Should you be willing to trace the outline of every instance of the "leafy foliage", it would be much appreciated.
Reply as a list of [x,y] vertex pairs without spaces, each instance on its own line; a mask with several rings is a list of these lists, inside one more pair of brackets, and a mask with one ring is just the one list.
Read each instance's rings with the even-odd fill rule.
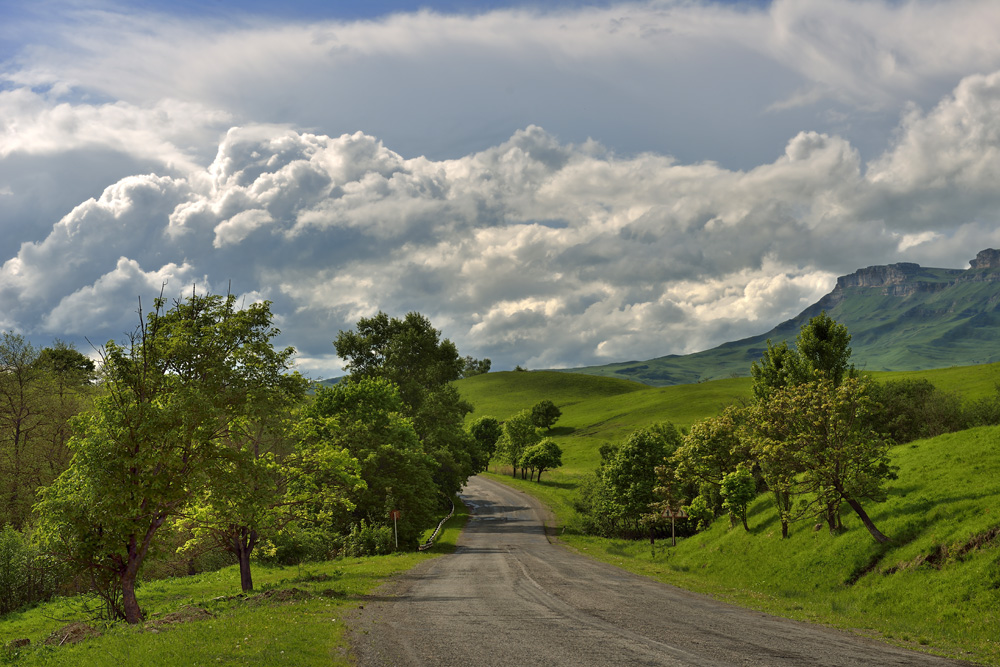
[[445,499],[460,490],[468,477],[483,468],[483,458],[474,441],[463,428],[465,416],[472,411],[472,406],[463,400],[452,382],[462,377],[465,365],[455,345],[448,339],[440,340],[440,334],[422,314],[410,312],[401,320],[380,312],[373,317],[359,320],[356,331],[340,331],[334,343],[338,355],[347,361],[348,382],[379,378],[387,380],[397,387],[402,404],[401,414],[410,419],[425,450],[436,459],[434,481]]
[[476,419],[469,425],[469,433],[475,439],[482,457],[484,471],[496,454],[497,444],[502,434],[502,423],[497,418],[490,416],[484,416]]
[[97,399],[94,410],[77,417],[70,446],[74,454],[70,467],[43,492],[40,504],[40,536],[50,551],[87,576],[105,601],[110,614],[135,624],[144,618],[135,595],[136,577],[164,522],[182,512],[193,498],[211,484],[210,470],[231,451],[228,445],[248,421],[260,415],[260,402],[268,400],[275,386],[283,385],[293,349],[274,350],[269,341],[277,334],[267,302],[237,310],[235,297],[193,295],[165,312],[162,298],[125,344],[108,343],[104,349],[102,375],[104,394]]
[[529,479],[534,479],[536,469],[538,482],[544,470],[556,468],[562,465],[562,450],[552,439],[546,439],[525,449],[520,459],[520,468],[530,470]]
[[512,466],[514,477],[521,466],[521,458],[527,449],[541,441],[540,437],[537,432],[529,410],[523,410],[512,417],[503,422],[501,435],[497,443],[497,455],[502,463]]
[[534,405],[531,411],[532,422],[538,428],[543,428],[550,430],[562,414],[561,410],[550,400],[543,400]]

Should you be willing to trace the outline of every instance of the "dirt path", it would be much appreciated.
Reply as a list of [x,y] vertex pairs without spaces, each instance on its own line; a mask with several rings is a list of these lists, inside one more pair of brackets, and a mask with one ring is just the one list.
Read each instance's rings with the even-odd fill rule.
[[968,665],[900,649],[830,629],[782,619],[720,603],[703,596],[648,580],[549,543],[543,532],[544,507],[532,497],[487,479],[473,478],[461,495],[473,513],[454,554],[425,562],[373,596],[352,623],[352,647],[361,666],[408,665],[460,666],[483,665],[825,665]]

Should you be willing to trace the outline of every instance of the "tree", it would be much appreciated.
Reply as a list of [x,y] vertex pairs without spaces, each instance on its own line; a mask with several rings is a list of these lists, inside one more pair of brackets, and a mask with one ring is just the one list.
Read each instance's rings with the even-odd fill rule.
[[747,505],[757,496],[756,481],[749,468],[749,464],[739,465],[736,470],[725,475],[722,480],[720,491],[723,503],[723,509],[728,512],[730,519],[730,527],[735,526],[735,521],[739,518],[745,530],[749,531],[746,513]]
[[875,407],[869,393],[871,380],[861,377],[847,377],[838,386],[827,376],[812,382],[791,386],[774,393],[761,410],[769,416],[757,427],[773,452],[769,456],[787,466],[785,474],[829,511],[827,515],[831,530],[837,525],[831,512],[837,512],[841,501],[846,502],[855,512],[876,541],[883,543],[890,540],[877,529],[861,504],[862,500],[882,501],[885,497],[884,482],[895,478],[894,468],[889,464],[888,449],[893,442],[874,428],[871,415]]
[[656,467],[662,464],[667,451],[675,447],[679,434],[673,426],[668,424],[634,431],[612,452],[599,471],[600,476],[606,488],[604,512],[618,524],[626,535],[637,535],[644,517],[657,500],[654,490],[658,487]]
[[809,320],[799,331],[794,351],[784,342],[776,346],[768,340],[766,350],[761,359],[751,365],[751,375],[753,379],[753,392],[755,400],[765,400],[773,391],[792,385],[812,381],[818,372],[838,384],[845,378],[857,375],[854,366],[850,363],[851,349],[849,345],[851,338],[846,327],[836,322],[823,311]]
[[704,495],[708,506],[716,512],[722,509],[721,489],[724,477],[750,461],[749,447],[739,432],[747,417],[744,408],[737,406],[728,406],[721,415],[703,420],[694,424],[673,456],[677,477],[682,480],[693,482],[698,485],[700,495]]
[[798,357],[794,351],[789,348],[785,341],[776,346],[768,339],[766,349],[761,359],[751,364],[752,389],[754,398],[759,401],[766,400],[772,392],[796,381],[800,373],[798,366]]
[[540,483],[541,474],[545,470],[562,466],[562,451],[555,442],[550,439],[546,439],[527,448],[521,456],[521,465],[522,469],[526,468],[531,471],[530,479],[534,479],[534,471],[537,470],[537,479]]
[[425,452],[410,419],[402,414],[405,406],[394,384],[383,378],[366,378],[328,388],[319,387],[314,402],[304,408],[295,432],[303,442],[325,451],[345,450],[357,460],[360,476],[364,483],[347,496],[354,506],[348,514],[327,519],[345,534],[352,525],[388,525],[391,510],[400,510],[403,518],[399,523],[400,542],[407,548],[416,548],[421,532],[434,523],[439,492],[433,476],[438,464],[435,458]]
[[349,496],[363,484],[357,472],[357,462],[346,449],[326,442],[294,441],[291,432],[292,412],[304,396],[306,381],[297,374],[285,374],[273,378],[255,389],[245,418],[234,423],[223,443],[219,457],[209,463],[208,483],[183,514],[182,525],[192,530],[194,536],[184,547],[191,548],[206,540],[233,554],[239,564],[243,592],[253,591],[251,556],[262,538],[272,537],[292,522],[321,523],[340,508],[353,509]]
[[539,428],[545,428],[549,431],[562,414],[560,409],[549,400],[542,400],[533,406],[531,413],[532,423]]
[[461,376],[465,378],[488,373],[491,367],[491,359],[486,358],[479,360],[467,355],[464,359],[464,365]]
[[[776,392],[824,378],[829,379],[836,387],[846,378],[857,377],[857,372],[850,362],[851,350],[849,345],[851,338],[846,327],[829,317],[824,311],[813,317],[801,328],[796,340],[796,349],[791,351],[785,343],[774,347],[769,340],[767,349],[761,360],[752,364],[753,396],[758,403],[767,403]],[[796,517],[791,508],[793,484],[790,477],[793,473],[781,468],[788,465],[788,456],[781,448],[761,442],[762,454],[769,468],[767,475],[782,519],[783,536],[787,536],[787,522]],[[840,521],[839,501],[835,495],[831,495],[824,511],[831,530],[837,530]]]
[[110,614],[135,624],[144,618],[135,594],[136,578],[159,530],[170,519],[183,511],[194,497],[211,482],[207,475],[219,459],[227,457],[227,441],[254,412],[262,390],[287,370],[293,350],[275,351],[270,341],[279,331],[274,327],[268,302],[237,308],[235,296],[192,296],[165,311],[166,302],[161,297],[141,324],[123,344],[108,342],[102,354],[103,395],[96,400],[94,409],[76,418],[70,446],[74,454],[69,468],[44,491],[39,504],[40,536],[51,552],[72,564],[78,572],[90,574],[93,585],[106,601]]
[[496,454],[497,447],[497,443],[502,434],[502,424],[497,418],[490,416],[484,416],[476,419],[469,425],[469,433],[477,442],[482,455],[483,465],[482,470],[485,470],[489,463]]
[[818,372],[827,378],[838,386],[845,378],[857,375],[854,366],[849,362],[852,351],[849,345],[851,338],[846,326],[836,322],[823,311],[808,322],[800,331],[796,341],[797,354],[800,360],[800,370],[797,378],[799,382],[811,381]]
[[436,458],[435,482],[444,497],[450,497],[462,487],[469,476],[481,469],[482,457],[474,441],[464,429],[464,418],[474,408],[462,399],[452,382],[462,377],[465,364],[454,344],[448,339],[440,340],[440,333],[426,317],[414,312],[408,313],[402,321],[380,312],[373,317],[359,320],[356,331],[340,331],[334,343],[338,355],[347,362],[346,367],[350,372],[347,383],[367,378],[384,378],[397,386],[403,406],[402,414],[410,419],[426,451]]
[[[526,449],[538,443],[541,439],[536,430],[528,410],[524,410],[507,419],[502,426],[502,433],[497,443],[497,454],[502,462],[512,466],[512,476],[516,476],[521,463],[521,457]],[[522,479],[524,474],[522,469]]]

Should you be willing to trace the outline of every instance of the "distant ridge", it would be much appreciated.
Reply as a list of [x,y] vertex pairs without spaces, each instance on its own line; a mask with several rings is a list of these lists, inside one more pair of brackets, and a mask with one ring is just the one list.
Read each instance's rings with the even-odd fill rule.
[[768,339],[777,344],[784,340],[792,344],[802,325],[824,310],[852,333],[853,363],[864,370],[915,370],[1000,362],[1000,251],[990,248],[979,252],[968,269],[926,268],[912,262],[868,267],[839,278],[833,290],[795,317],[763,334],[724,344],[710,350],[687,355],[669,355],[645,361],[634,361],[567,370],[571,372],[625,378],[656,386],[663,386],[749,375],[750,365],[762,355]]

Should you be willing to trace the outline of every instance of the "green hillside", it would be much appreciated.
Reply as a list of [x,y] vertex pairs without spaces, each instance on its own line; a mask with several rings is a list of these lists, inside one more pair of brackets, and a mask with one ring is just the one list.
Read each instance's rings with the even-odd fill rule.
[[[461,394],[476,407],[475,415],[507,416],[547,397],[564,411],[551,436],[564,448],[564,467],[547,472],[542,483],[510,478],[509,470],[495,469],[495,478],[537,496],[553,508],[560,526],[560,539],[587,554],[644,575],[783,616],[833,625],[909,647],[991,664],[1000,664],[1000,495],[1000,427],[985,427],[898,446],[892,450],[892,462],[899,467],[899,478],[890,484],[888,501],[866,507],[877,525],[894,541],[879,547],[852,513],[843,513],[847,532],[834,537],[806,522],[793,524],[790,539],[784,541],[769,495],[761,495],[749,509],[750,534],[720,519],[709,530],[668,549],[662,541],[653,551],[647,541],[630,542],[585,536],[577,533],[578,519],[572,503],[582,479],[598,465],[600,444],[624,437],[630,431],[656,421],[671,421],[682,427],[719,412],[724,404],[749,396],[749,378],[658,388],[607,378],[550,372],[522,373],[493,373],[457,382]],[[947,369],[873,374],[878,380],[925,377],[941,389],[971,400],[994,394],[1000,377],[1000,364]]]
[[840,323],[845,324],[852,335],[853,360],[859,368],[871,371],[922,370],[1000,362],[1000,266],[993,266],[1000,258],[994,251],[983,251],[972,264],[983,267],[964,270],[926,268],[913,264],[901,264],[863,269],[841,278],[832,292],[797,316],[760,335],[724,344],[712,349],[684,356],[671,355],[644,361],[633,361],[567,370],[571,372],[630,379],[654,386],[674,385],[749,374],[750,363],[760,358],[767,341],[793,343],[802,325],[824,310]]

